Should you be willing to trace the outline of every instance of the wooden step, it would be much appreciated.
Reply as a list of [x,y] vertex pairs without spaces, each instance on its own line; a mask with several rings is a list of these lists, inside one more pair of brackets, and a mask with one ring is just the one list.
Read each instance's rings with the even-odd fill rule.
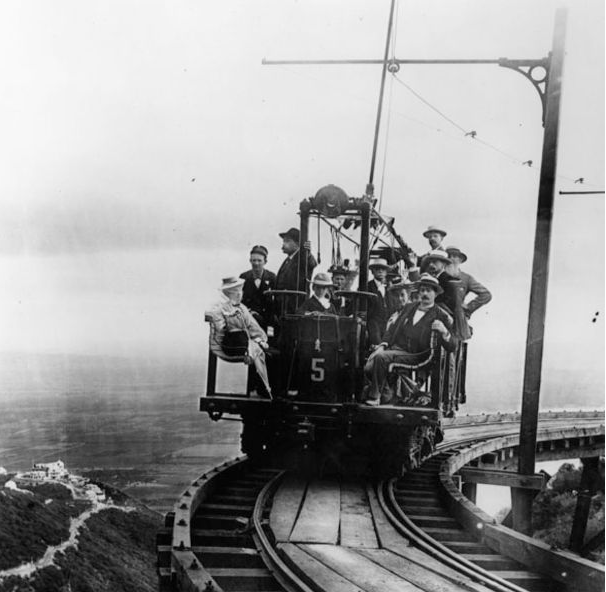
[[504,570],[500,571],[491,570],[491,573],[507,581],[532,591],[536,585],[540,588],[553,584],[545,577],[537,573],[523,570]]
[[219,529],[211,529],[206,528],[202,529],[192,529],[192,545],[197,546],[210,546],[233,547],[239,547],[254,548],[254,543],[251,535],[245,534],[235,532],[231,530]]
[[439,501],[439,498],[436,489],[423,489],[412,487],[403,487],[395,490],[394,492],[395,496],[402,495],[409,497],[414,497]]
[[416,505],[412,503],[405,503],[400,505],[407,515],[414,515],[439,516],[447,518],[451,516],[449,514],[444,508],[430,505],[423,506],[421,505]]
[[205,568],[214,567],[255,568],[265,568],[263,560],[256,549],[240,547],[199,546],[193,546],[192,550],[198,558]]
[[248,590],[260,591],[277,590],[281,589],[277,584],[270,571],[265,568],[218,568],[214,567],[207,570],[210,575],[214,578],[219,586],[225,591]]
[[438,498],[416,497],[413,496],[400,494],[395,496],[396,501],[401,505],[407,508],[409,504],[417,506],[430,507],[440,508],[441,506],[440,502]]
[[422,529],[426,534],[441,542],[446,541],[467,541],[471,542],[476,540],[473,536],[466,531],[459,528],[426,527]]
[[416,525],[424,529],[427,527],[434,527],[454,529],[458,529],[460,524],[454,519],[447,516],[436,516],[421,514],[413,514],[407,511],[406,514]]
[[520,564],[513,560],[502,555],[494,554],[461,553],[461,557],[470,561],[486,570],[506,570],[519,568]]
[[248,517],[241,516],[199,513],[201,514],[196,514],[192,522],[195,529],[241,529],[246,527],[249,522]]
[[230,515],[232,514],[241,515],[251,515],[255,505],[230,504],[218,503],[203,503],[197,509],[196,513],[200,513],[209,514],[218,513]]
[[459,554],[492,554],[493,552],[490,548],[477,542],[471,541],[452,540],[450,541],[442,541],[442,544],[446,547]]

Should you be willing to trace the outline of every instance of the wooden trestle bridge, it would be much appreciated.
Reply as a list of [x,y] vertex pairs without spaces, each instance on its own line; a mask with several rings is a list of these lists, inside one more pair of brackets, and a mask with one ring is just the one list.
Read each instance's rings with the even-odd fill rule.
[[[604,590],[604,567],[571,552],[558,550],[500,524],[474,504],[476,483],[487,483],[539,490],[546,485],[543,474],[521,475],[515,472],[519,439],[519,414],[468,416],[446,421],[446,440],[423,465],[400,478],[376,484],[362,479],[342,481],[332,478],[309,480],[295,474],[250,465],[245,456],[226,463],[201,476],[186,489],[167,518],[164,532],[158,535],[158,565],[162,589],[212,592],[229,591],[371,592],[538,591],[596,592]],[[595,459],[604,454],[604,412],[589,412],[549,412],[540,415],[536,452],[537,460]]]

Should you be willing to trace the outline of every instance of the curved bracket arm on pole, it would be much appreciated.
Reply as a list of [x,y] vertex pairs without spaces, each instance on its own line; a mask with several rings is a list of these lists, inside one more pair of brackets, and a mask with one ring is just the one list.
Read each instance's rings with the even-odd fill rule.
[[528,79],[537,91],[541,100],[542,108],[542,121],[543,127],[545,126],[546,108],[546,99],[549,80],[548,81],[551,59],[551,51],[546,58],[530,60],[519,60],[504,58],[499,58],[498,62],[499,66],[511,69],[518,72]]

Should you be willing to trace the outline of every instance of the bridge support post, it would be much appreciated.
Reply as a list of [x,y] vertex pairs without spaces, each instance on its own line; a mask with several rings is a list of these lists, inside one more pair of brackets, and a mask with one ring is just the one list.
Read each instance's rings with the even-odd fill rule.
[[477,492],[477,483],[463,482],[462,485],[462,492],[472,503],[476,504]]
[[595,485],[599,477],[598,471],[599,461],[599,457],[593,457],[591,458],[582,458],[583,469],[581,479],[573,521],[570,539],[570,549],[575,552],[580,553],[583,547],[590,508],[592,495],[594,494],[596,489]]
[[[563,68],[566,15],[565,9],[559,9],[556,13],[553,41],[553,48],[550,60],[546,89],[545,119],[535,236],[528,327],[527,334],[521,419],[518,473],[526,475],[534,474],[538,415],[547,295],[549,256],[554,197],[561,86],[561,79]],[[531,534],[531,514],[534,491],[516,488],[512,492],[513,525],[516,530],[525,534]]]

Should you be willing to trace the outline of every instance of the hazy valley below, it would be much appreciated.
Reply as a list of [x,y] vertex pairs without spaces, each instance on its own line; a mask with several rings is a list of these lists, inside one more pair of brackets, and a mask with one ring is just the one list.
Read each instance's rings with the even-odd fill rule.
[[[26,470],[33,463],[62,459],[71,472],[95,478],[123,490],[158,512],[167,512],[188,482],[218,463],[238,455],[240,423],[235,421],[214,422],[198,410],[198,400],[205,390],[205,360],[196,358],[125,358],[98,356],[12,354],[3,356],[0,377],[0,465],[9,471]],[[468,403],[459,414],[518,410],[521,398],[521,368],[523,352],[502,346],[484,347],[480,358],[471,343],[468,373]],[[572,373],[564,366],[545,371],[543,409],[603,408],[603,374],[597,371]],[[237,390],[238,368],[223,373],[225,382]],[[499,360],[499,364],[489,364],[488,360]]]

